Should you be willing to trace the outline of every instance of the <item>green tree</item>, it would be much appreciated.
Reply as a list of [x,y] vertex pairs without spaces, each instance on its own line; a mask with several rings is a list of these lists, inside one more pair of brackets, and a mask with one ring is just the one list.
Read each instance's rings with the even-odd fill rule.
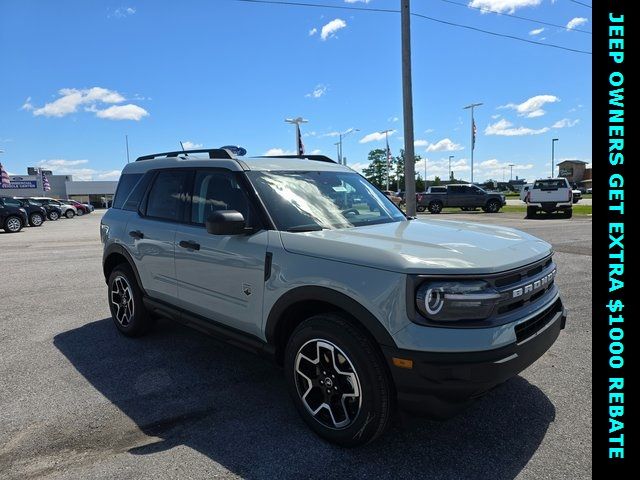
[[368,156],[369,166],[363,169],[363,174],[367,180],[380,189],[386,188],[387,170],[387,158],[385,149],[376,149],[369,152]]
[[[396,182],[397,190],[402,191],[406,190],[404,170],[405,166],[405,154],[404,149],[400,149],[400,156],[395,157],[395,178]],[[414,155],[414,166],[416,162],[423,160],[420,155]]]
[[438,186],[441,185],[442,182],[439,176],[435,176],[433,184],[434,186]]

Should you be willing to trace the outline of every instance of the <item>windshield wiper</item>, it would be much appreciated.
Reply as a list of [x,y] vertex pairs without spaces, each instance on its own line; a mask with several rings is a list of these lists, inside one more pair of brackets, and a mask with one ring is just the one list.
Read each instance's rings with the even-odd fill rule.
[[316,224],[307,224],[305,225],[298,225],[290,228],[285,231],[290,232],[305,232],[318,231],[322,231],[323,229],[322,227]]

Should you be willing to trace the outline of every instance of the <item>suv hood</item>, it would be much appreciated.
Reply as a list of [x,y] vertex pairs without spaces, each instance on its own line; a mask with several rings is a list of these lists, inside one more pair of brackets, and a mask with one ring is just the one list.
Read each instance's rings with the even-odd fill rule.
[[553,252],[550,244],[526,233],[511,228],[466,222],[442,220],[413,220],[354,228],[299,233],[280,232],[284,248],[293,253],[404,273],[423,273],[444,274],[495,273],[519,267],[543,258]]

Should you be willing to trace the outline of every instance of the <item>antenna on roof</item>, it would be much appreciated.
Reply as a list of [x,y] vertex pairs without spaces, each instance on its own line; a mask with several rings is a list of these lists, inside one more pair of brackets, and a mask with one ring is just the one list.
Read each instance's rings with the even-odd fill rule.
[[183,142],[181,141],[179,141],[180,145],[182,149],[182,151],[185,151],[185,149],[183,145]]

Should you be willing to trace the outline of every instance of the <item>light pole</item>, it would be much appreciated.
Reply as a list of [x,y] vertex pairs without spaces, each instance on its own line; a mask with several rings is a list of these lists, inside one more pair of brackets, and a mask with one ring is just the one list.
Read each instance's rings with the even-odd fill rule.
[[411,19],[410,0],[401,0],[401,32],[402,71],[403,112],[404,142],[405,161],[404,163],[405,185],[406,214],[413,218],[416,214],[415,175],[415,157],[414,134],[413,111],[412,81],[411,48],[410,17]]
[[333,144],[337,147],[337,157],[339,161],[340,159],[340,142],[337,142]]
[[471,113],[471,184],[475,183],[474,182],[474,158],[475,138],[476,128],[474,118],[474,109],[475,107],[483,105],[483,103],[473,103],[462,108],[465,109],[470,109]]
[[351,133],[360,131],[360,129],[354,128],[350,128],[344,132],[340,132],[339,134],[338,151],[338,156],[339,164],[347,164],[344,162],[343,155],[343,147],[342,143],[344,138]]
[[447,180],[451,181],[452,179],[451,165],[451,161],[454,157],[454,155],[450,155],[449,158],[449,179]]
[[[379,132],[381,134],[385,134],[386,148],[387,169],[386,182],[386,189],[388,192],[389,188],[389,180],[391,164],[390,161],[390,151],[388,141],[388,134],[394,130],[388,129],[387,130]],[[405,181],[406,183],[406,179],[405,177]]]
[[286,123],[294,124],[296,128],[296,154],[301,156],[304,152],[302,150],[302,146],[300,130],[300,124],[309,122],[301,117],[296,118],[289,118],[285,119]]
[[559,140],[558,138],[553,138],[552,141],[552,173],[551,177],[552,179],[555,175],[555,164],[554,166],[555,158],[555,142]]
[[508,164],[508,165],[510,168],[510,181],[514,180],[513,179],[513,167],[516,165],[514,164]]

